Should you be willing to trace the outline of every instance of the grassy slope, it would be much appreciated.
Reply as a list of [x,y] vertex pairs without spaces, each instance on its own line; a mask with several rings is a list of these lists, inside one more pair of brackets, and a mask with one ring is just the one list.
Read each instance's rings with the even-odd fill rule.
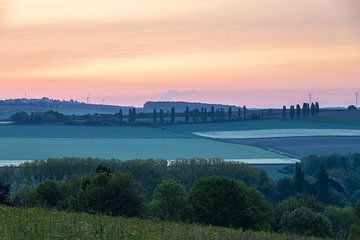
[[245,232],[238,230],[187,224],[166,222],[155,220],[128,219],[117,217],[112,217],[74,213],[68,213],[38,209],[16,209],[0,206],[0,235],[2,240],[10,240],[25,239],[29,240],[36,239],[104,239],[108,240],[115,239],[162,239],[166,240],[177,239],[240,239],[261,239],[265,240],[306,239],[301,237],[290,236],[260,232]]

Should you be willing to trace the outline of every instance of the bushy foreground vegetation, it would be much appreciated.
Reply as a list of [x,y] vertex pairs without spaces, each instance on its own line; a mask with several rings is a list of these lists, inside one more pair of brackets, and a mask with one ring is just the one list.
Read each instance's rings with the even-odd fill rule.
[[291,236],[283,234],[273,234],[265,232],[260,232],[246,231],[231,229],[173,222],[166,222],[158,220],[147,220],[132,218],[113,217],[80,213],[68,213],[51,210],[37,209],[19,209],[0,206],[0,231],[2,240],[14,240],[25,239],[29,240],[48,239],[84,239],[88,240],[95,239],[113,240],[118,239],[140,240],[156,239],[177,240],[190,239],[225,240],[229,239],[249,240],[253,239],[272,240],[314,239],[297,236]]
[[[339,239],[358,239],[360,235],[360,204],[355,205],[356,199],[352,201],[339,201],[339,190],[331,180],[326,166],[322,164],[313,175],[305,175],[301,165],[296,165],[294,176],[277,181],[271,180],[264,171],[243,164],[227,163],[219,159],[179,161],[170,165],[165,161],[105,161],[95,166],[101,160],[93,159],[81,160],[77,159],[54,160],[46,162],[27,163],[16,169],[6,168],[3,172],[8,182],[13,180],[18,183],[9,197],[9,186],[1,183],[0,194],[1,203],[19,207],[41,207],[73,212],[85,212],[93,214],[104,214],[112,216],[137,217],[149,219],[158,218],[164,220],[185,222],[260,231],[270,231],[291,234]],[[349,161],[355,160],[353,156],[345,159]]]

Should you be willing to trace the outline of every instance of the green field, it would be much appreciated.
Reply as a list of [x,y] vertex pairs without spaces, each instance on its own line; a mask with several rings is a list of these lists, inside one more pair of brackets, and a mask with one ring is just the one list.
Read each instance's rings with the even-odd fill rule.
[[286,157],[254,147],[250,146],[199,139],[191,138],[127,138],[0,138],[0,145],[2,150],[0,152],[0,159],[5,160],[26,160],[43,159],[59,157],[95,157],[109,159],[115,158],[124,160],[153,158],[154,159],[163,159],[174,160],[180,158],[213,158],[215,157],[229,159],[279,158],[284,159]]
[[178,132],[191,134],[193,132],[221,131],[251,130],[274,129],[315,129],[360,129],[360,115],[355,119],[352,118],[348,119],[345,115],[343,120],[341,117],[328,117],[322,116],[317,119],[305,119],[307,120],[300,119],[288,120],[290,119],[264,120],[242,121],[223,122],[217,123],[207,123],[174,125],[170,125],[166,127],[167,130]]
[[352,112],[324,112],[317,119],[283,120],[238,121],[218,123],[192,124],[166,125],[159,127],[129,126],[80,126],[58,125],[0,125],[0,161],[28,160],[45,159],[52,157],[96,157],[108,159],[147,159],[151,158],[171,160],[185,158],[212,158],[237,159],[275,159],[290,159],[286,156],[265,150],[268,147],[258,148],[256,143],[252,146],[226,142],[215,139],[206,139],[193,135],[192,132],[253,130],[262,129],[299,129],[303,128],[314,129],[360,129],[360,121],[354,121],[360,117]]
[[85,240],[96,239],[112,240],[119,239],[139,240],[162,239],[166,240],[201,239],[213,240],[242,239],[282,240],[299,239],[312,239],[310,238],[292,236],[262,232],[252,232],[230,229],[178,223],[164,222],[156,220],[127,219],[119,217],[113,217],[75,213],[68,213],[38,209],[21,209],[4,207],[0,206],[0,238],[3,240],[18,240],[23,239],[30,240],[47,239],[51,240],[56,239],[87,239]]
[[139,126],[133,127],[126,126],[108,127],[78,126],[56,125],[5,125],[0,127],[0,162],[19,160],[31,160],[61,157],[95,157],[109,159],[120,159],[124,160],[137,159],[165,159],[172,160],[184,158],[213,158],[236,159],[269,159],[284,160],[289,158],[282,155],[251,146],[205,139],[194,136],[187,133],[177,132],[160,128]]

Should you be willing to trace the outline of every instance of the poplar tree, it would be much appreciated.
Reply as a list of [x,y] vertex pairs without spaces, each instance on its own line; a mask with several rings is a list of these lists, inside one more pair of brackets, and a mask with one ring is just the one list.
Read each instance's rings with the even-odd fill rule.
[[164,110],[162,109],[160,109],[160,114],[159,119],[160,117],[160,123],[163,124],[164,124]]
[[287,113],[287,109],[286,106],[283,106],[282,113],[282,117],[285,118],[286,118]]
[[190,114],[189,107],[186,107],[185,114],[185,122],[187,122],[188,123],[190,118]]
[[171,109],[171,123],[174,124],[175,122],[176,114],[175,109],[173,106]]
[[296,193],[304,193],[304,185],[305,181],[304,176],[304,172],[302,170],[301,165],[300,163],[296,163],[295,168],[294,182],[295,190]]
[[228,120],[230,121],[232,118],[232,107],[229,107],[228,112]]
[[244,104],[243,109],[243,119],[246,120],[247,110],[246,106]]
[[157,112],[155,108],[153,111],[153,123],[156,124],[157,120]]
[[320,168],[317,180],[317,198],[320,202],[327,203],[329,202],[329,179],[327,171],[325,166],[323,164]]

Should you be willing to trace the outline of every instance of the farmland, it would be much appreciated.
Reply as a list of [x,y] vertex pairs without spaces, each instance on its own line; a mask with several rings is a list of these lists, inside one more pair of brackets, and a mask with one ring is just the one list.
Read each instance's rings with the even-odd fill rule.
[[288,157],[251,146],[205,139],[192,136],[186,133],[170,131],[159,128],[138,126],[134,127],[125,126],[107,127],[72,126],[58,125],[5,125],[0,127],[0,145],[2,150],[0,153],[0,159],[4,161],[26,160],[45,159],[52,157],[96,157],[108,159],[113,159],[113,158],[125,160],[134,159],[165,159],[172,160],[182,158],[213,158],[215,157],[227,159],[264,159],[271,162],[274,158],[277,162],[288,159]]
[[277,138],[255,139],[229,139],[230,142],[241,144],[246,144],[260,147],[266,149],[276,149],[280,151],[288,153],[291,155],[299,157],[305,157],[314,154],[320,155],[322,156],[336,153],[338,154],[347,155],[351,153],[356,153],[360,151],[360,137],[292,137],[290,138]]
[[[302,119],[287,119],[235,121],[211,123],[165,125],[153,126],[83,126],[61,125],[0,125],[0,160],[3,164],[21,160],[46,159],[50,157],[96,157],[108,159],[166,159],[171,160],[185,158],[218,158],[242,160],[259,164],[285,163],[293,157],[298,158],[314,154],[325,155],[335,153],[353,153],[360,150],[360,137],[355,137],[360,133],[359,113],[343,111],[323,111],[318,118]],[[232,133],[226,137],[219,135],[217,131],[224,131],[224,135]],[[196,131],[200,136],[193,135]],[[212,136],[208,132],[216,133]],[[280,139],[280,135],[287,138]]]
[[5,240],[32,239],[130,239],[170,239],[174,240],[179,239],[220,239],[259,239],[270,240],[274,239],[278,240],[297,239],[312,239],[314,238],[298,237],[294,236],[261,232],[246,231],[222,228],[171,222],[164,222],[157,220],[128,219],[119,217],[111,217],[78,213],[69,213],[39,209],[19,209],[4,207],[0,206],[0,225],[1,239]]

